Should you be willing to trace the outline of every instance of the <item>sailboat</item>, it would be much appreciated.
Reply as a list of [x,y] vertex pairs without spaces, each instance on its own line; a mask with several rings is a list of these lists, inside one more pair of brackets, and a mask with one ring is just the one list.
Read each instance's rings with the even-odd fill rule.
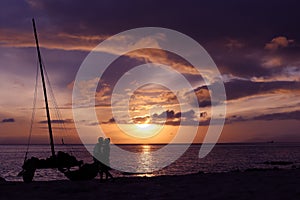
[[[35,21],[33,18],[32,20],[35,40],[38,58],[43,91],[47,121],[50,142],[51,152],[51,156],[45,159],[41,159],[34,157],[27,159],[28,150],[27,150],[22,168],[23,170],[17,175],[22,177],[24,182],[32,182],[36,169],[57,169],[65,175],[65,176],[71,180],[87,180],[92,179],[96,177],[98,173],[98,168],[96,163],[88,164],[89,163],[84,164],[83,161],[77,159],[73,156],[65,152],[59,151],[56,153],[54,144],[52,128],[51,119],[48,102],[47,90],[45,81],[44,68],[42,61],[37,33],[36,28]],[[72,167],[77,167],[77,170],[71,170]]]

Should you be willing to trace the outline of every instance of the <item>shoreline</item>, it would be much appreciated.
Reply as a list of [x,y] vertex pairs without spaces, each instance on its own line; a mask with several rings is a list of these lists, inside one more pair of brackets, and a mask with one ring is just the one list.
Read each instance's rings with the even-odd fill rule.
[[31,183],[15,182],[0,182],[0,199],[50,199],[81,199],[85,198],[92,199],[97,199],[101,198],[110,199],[184,199],[198,199],[202,198],[207,199],[300,199],[300,169],[278,170],[280,169],[267,170],[254,169],[242,172],[212,173],[202,173],[185,175],[144,177],[121,177],[117,178],[113,181],[102,182],[98,179],[87,181],[70,181],[66,180],[48,181],[36,181]]

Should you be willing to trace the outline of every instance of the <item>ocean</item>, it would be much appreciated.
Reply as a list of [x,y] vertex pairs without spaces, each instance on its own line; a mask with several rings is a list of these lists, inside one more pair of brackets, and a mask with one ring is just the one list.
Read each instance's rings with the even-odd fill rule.
[[[160,170],[151,173],[135,174],[124,173],[114,170],[111,171],[115,177],[132,176],[150,176],[173,175],[181,175],[201,172],[206,173],[216,173],[234,171],[238,170],[242,171],[255,168],[263,169],[268,168],[291,168],[300,166],[300,143],[242,143],[238,144],[217,144],[214,148],[205,158],[199,159],[198,154],[201,144],[192,144],[189,148],[180,158],[168,166]],[[9,181],[22,181],[21,177],[16,176],[22,170],[22,166],[26,150],[27,145],[0,145],[0,176]],[[147,157],[149,151],[156,151],[165,145],[153,145],[121,145],[123,149],[134,152],[142,152],[143,156],[138,161],[142,167],[151,159],[151,162],[160,162],[160,158]],[[56,145],[56,151],[64,151],[70,153],[75,156],[78,160],[82,160],[86,163],[92,163],[92,157],[83,145]],[[34,180],[39,181],[62,180],[67,178],[56,169],[38,169],[35,174]],[[49,145],[30,145],[28,157],[34,156],[40,158],[46,158],[50,156],[50,149]],[[279,161],[282,163],[273,163]],[[92,144],[89,148],[93,148]],[[174,148],[177,148],[175,144]]]

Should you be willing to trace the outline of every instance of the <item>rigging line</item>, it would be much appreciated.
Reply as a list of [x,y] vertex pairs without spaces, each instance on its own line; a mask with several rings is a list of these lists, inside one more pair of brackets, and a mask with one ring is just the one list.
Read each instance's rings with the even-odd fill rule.
[[[50,83],[50,81],[45,65],[42,59],[42,64],[48,87],[50,96],[51,96],[52,102],[54,109],[56,118],[62,123],[58,123],[63,130],[64,135],[67,136],[68,134],[68,132],[63,119],[62,116],[61,111],[60,113],[59,107],[56,100],[52,87]],[[67,146],[66,145],[63,139],[63,135],[62,137],[61,140],[63,145]],[[72,146],[71,145],[71,150],[69,150],[71,154],[72,154],[74,150]]]
[[37,92],[38,86],[38,81],[39,75],[38,77],[39,69],[38,63],[37,61],[37,66],[35,82],[35,86],[34,95],[32,111],[31,122],[30,124],[29,135],[27,142],[27,146],[25,155],[24,162],[28,159],[27,158],[29,150],[29,145],[30,147],[32,133],[34,121],[36,109]]
[[44,72],[45,70],[45,75],[47,82],[49,90],[49,92],[52,100],[51,104],[52,103],[54,108],[55,114],[57,119],[61,121],[59,122],[63,122],[61,123],[59,123],[62,127],[63,130],[66,131],[66,129],[64,125],[62,116],[59,110],[59,106],[58,105],[55,97],[54,94],[52,87],[49,80],[49,77],[45,68],[44,64],[43,63],[43,68],[45,69]]
[[49,77],[47,71],[43,62],[42,60],[42,65],[44,70],[47,83],[49,89],[49,93],[51,97],[52,102],[51,100],[51,102],[53,105],[55,112],[56,116],[58,119],[62,119],[61,116],[60,112],[59,111],[59,107],[58,105],[55,97],[54,94],[52,87],[50,83]]

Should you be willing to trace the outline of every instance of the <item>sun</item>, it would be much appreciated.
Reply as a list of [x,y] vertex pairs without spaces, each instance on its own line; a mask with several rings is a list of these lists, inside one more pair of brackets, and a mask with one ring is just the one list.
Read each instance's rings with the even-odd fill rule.
[[163,126],[155,124],[149,123],[137,123],[139,124],[135,124],[135,128],[133,132],[135,132],[135,135],[140,138],[149,138],[154,136],[158,134]]
[[139,124],[136,124],[137,128],[144,130],[146,130],[150,128],[151,126],[151,124],[143,123]]
[[154,123],[152,122],[150,117],[148,116],[137,116],[131,119],[133,123],[128,125],[127,130],[125,133],[131,136],[142,139],[145,139],[153,137],[160,133],[160,132],[163,127],[163,125]]

